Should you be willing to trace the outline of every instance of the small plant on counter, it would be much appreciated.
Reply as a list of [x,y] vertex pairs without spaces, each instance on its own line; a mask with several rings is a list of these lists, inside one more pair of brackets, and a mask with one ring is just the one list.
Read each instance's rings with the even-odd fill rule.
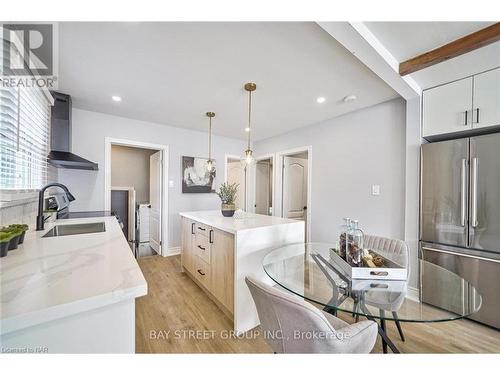
[[235,183],[231,184],[225,183],[223,183],[220,187],[218,192],[217,193],[223,204],[234,204],[235,201],[237,196],[237,191],[239,184]]
[[231,217],[234,215],[235,207],[235,201],[237,196],[238,188],[239,184],[235,183],[231,184],[227,183],[223,183],[220,187],[217,193],[222,202],[221,207],[221,211],[224,217]]
[[8,249],[8,250],[12,250],[17,249],[19,242],[20,244],[21,236],[24,241],[24,235],[25,231],[23,226],[19,224],[13,224],[6,227],[1,228],[0,231],[2,233],[8,233],[12,236],[9,242]]
[[0,257],[3,257],[7,255],[8,251],[9,244],[13,236],[14,235],[10,232],[6,232],[2,231],[0,233]]
[[26,232],[29,228],[27,224],[13,224],[8,227],[8,228],[12,228],[13,230],[21,232],[21,234],[19,240],[19,244],[22,244],[24,241],[25,234]]

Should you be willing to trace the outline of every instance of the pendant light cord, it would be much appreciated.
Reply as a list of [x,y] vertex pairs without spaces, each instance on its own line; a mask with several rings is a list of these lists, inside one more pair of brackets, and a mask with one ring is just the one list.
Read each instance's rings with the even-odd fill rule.
[[211,138],[212,122],[212,117],[209,117],[209,148],[208,152],[209,156],[209,162],[211,159]]
[[251,109],[252,101],[251,99],[252,91],[249,91],[249,105],[248,122],[248,136],[247,149],[250,149],[250,142],[251,124]]

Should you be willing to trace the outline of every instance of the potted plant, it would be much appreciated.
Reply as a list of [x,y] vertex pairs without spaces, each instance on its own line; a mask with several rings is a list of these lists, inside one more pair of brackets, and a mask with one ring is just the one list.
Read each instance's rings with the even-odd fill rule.
[[8,232],[0,232],[0,257],[3,257],[7,255],[8,251],[9,244],[12,237],[12,233]]
[[10,234],[11,236],[8,247],[8,250],[12,250],[17,249],[22,232],[22,231],[17,228],[13,226],[9,226],[1,229],[0,232]]
[[221,200],[221,211],[223,216],[228,217],[233,217],[235,210],[235,200],[237,195],[237,191],[239,184],[235,183],[232,184],[224,183],[220,187],[217,194]]
[[7,227],[8,230],[15,231],[20,231],[21,233],[19,240],[19,244],[22,244],[24,241],[25,234],[29,227],[25,224],[12,224]]

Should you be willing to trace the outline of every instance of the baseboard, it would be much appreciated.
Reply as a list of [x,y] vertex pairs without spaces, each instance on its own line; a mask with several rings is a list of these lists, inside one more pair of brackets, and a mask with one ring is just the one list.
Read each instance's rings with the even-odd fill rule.
[[181,247],[179,246],[175,247],[172,247],[167,249],[166,254],[163,256],[167,257],[170,256],[179,255],[181,252]]
[[420,302],[420,297],[419,288],[409,287],[408,288],[407,298],[414,301],[419,302]]

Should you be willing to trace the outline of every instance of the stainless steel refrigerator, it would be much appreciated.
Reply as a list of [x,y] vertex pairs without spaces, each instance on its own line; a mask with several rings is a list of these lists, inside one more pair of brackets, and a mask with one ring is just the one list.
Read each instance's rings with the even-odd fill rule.
[[[420,245],[422,258],[458,274],[475,286],[482,298],[482,306],[478,313],[473,314],[470,318],[500,329],[500,133],[426,144],[421,148],[421,191],[420,224],[421,240]],[[431,273],[424,273],[421,280],[421,297],[423,301],[451,311],[460,310],[460,306],[451,306],[447,305],[445,296],[450,293],[470,293],[469,289],[454,285],[448,285]],[[464,300],[478,298],[469,295]]]

